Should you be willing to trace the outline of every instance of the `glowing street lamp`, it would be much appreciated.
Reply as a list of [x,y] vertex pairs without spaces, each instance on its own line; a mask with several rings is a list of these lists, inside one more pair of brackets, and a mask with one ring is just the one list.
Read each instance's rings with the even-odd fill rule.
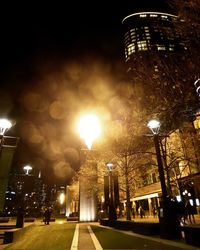
[[153,134],[155,147],[156,151],[157,160],[159,173],[161,185],[162,192],[162,196],[163,200],[165,200],[167,196],[167,190],[165,180],[164,170],[162,160],[160,151],[159,138],[160,122],[158,120],[152,119],[154,120],[150,120],[147,125],[149,127]]
[[78,124],[78,130],[81,138],[84,139],[85,143],[87,146],[90,151],[92,147],[92,145],[94,140],[100,136],[101,132],[101,128],[99,120],[97,116],[93,114],[89,114],[82,117],[81,118]]
[[26,175],[28,175],[30,174],[28,173],[32,171],[32,167],[29,165],[27,165],[23,167],[23,169]]
[[6,132],[12,127],[12,123],[8,120],[4,118],[3,118],[1,119],[0,120],[0,136],[3,137]]
[[8,119],[2,118],[0,120],[0,150],[2,149],[3,141],[4,134],[12,127],[12,124]]

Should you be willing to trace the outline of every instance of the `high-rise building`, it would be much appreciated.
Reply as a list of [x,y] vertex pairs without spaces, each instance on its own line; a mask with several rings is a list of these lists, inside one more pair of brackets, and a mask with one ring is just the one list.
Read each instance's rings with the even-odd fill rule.
[[127,72],[136,70],[136,58],[138,61],[138,53],[140,57],[148,55],[150,60],[154,61],[154,67],[155,72],[158,66],[157,63],[154,59],[154,55],[159,51],[159,55],[167,56],[171,53],[176,52],[176,53],[187,49],[183,41],[181,41],[181,37],[173,24],[173,20],[177,18],[176,16],[171,14],[159,12],[140,12],[138,13],[134,13],[127,16],[122,20],[123,28],[124,41],[125,53],[125,59],[127,67]]

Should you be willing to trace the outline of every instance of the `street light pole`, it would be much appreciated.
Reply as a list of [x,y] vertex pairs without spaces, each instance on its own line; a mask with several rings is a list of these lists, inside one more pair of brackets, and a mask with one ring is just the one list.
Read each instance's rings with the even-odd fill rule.
[[158,168],[159,174],[162,193],[160,208],[159,212],[160,232],[160,236],[161,238],[170,239],[174,239],[181,238],[181,232],[180,232],[178,216],[177,214],[175,205],[171,202],[168,196],[165,180],[165,176],[164,171],[161,155],[160,148],[159,140],[159,136],[160,122],[156,120],[153,120],[149,121],[147,126],[150,128],[153,134],[154,142],[156,153]]
[[159,141],[159,136],[158,134],[154,134],[153,137],[154,137],[154,141],[156,152],[158,167],[159,174],[161,186],[162,192],[162,199],[165,200],[166,200],[168,193],[167,195],[167,190],[165,180],[164,170],[161,156]]

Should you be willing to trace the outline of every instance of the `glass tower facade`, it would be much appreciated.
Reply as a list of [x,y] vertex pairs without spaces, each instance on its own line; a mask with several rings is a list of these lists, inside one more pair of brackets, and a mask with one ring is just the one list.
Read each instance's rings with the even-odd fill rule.
[[165,54],[182,51],[187,49],[183,41],[181,41],[181,34],[177,32],[173,24],[174,19],[176,19],[175,15],[165,13],[157,12],[139,12],[127,16],[122,20],[124,40],[125,56],[126,63],[130,66],[132,60],[138,53],[143,54],[148,51],[148,54],[157,52]]

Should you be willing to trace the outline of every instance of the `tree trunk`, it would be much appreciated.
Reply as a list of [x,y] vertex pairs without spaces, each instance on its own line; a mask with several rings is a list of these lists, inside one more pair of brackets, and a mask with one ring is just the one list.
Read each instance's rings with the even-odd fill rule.
[[130,192],[128,180],[128,176],[127,173],[125,177],[126,181],[126,201],[127,199],[126,208],[126,218],[127,220],[131,220],[131,207],[130,196]]

